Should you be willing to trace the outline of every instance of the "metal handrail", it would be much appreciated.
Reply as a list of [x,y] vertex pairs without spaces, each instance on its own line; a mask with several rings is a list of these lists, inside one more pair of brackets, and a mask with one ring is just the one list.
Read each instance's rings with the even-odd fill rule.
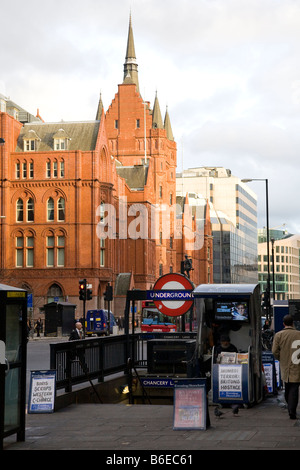
[[105,377],[119,372],[128,373],[127,358],[134,358],[133,363],[135,367],[147,367],[147,349],[146,344],[149,339],[170,338],[174,339],[181,338],[195,338],[196,333],[141,333],[117,335],[80,340],[52,343],[50,345],[50,369],[56,371],[56,390],[65,388],[66,392],[72,392],[72,386],[78,384],[95,379],[99,382],[103,382]]

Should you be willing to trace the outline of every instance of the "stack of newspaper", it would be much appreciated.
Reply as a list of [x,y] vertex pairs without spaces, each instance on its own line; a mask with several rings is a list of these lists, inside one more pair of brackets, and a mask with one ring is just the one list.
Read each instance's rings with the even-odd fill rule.
[[218,362],[221,364],[247,364],[248,362],[248,353],[244,353],[226,352],[221,352],[218,357]]

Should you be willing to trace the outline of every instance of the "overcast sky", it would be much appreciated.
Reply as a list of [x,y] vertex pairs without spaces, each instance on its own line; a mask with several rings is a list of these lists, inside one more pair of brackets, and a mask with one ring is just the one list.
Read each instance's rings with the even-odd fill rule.
[[[0,50],[0,92],[33,114],[38,110],[45,121],[52,122],[63,120],[95,120],[100,91],[106,112],[123,78],[123,67],[126,50],[129,16],[131,10],[141,95],[152,105],[157,91],[163,118],[167,105],[177,146],[178,169],[200,166],[223,166],[240,178],[268,178],[270,227],[286,228],[290,232],[300,234],[300,188],[299,173],[300,135],[300,0],[44,0],[17,0],[1,3]],[[248,183],[258,197],[259,225],[266,226],[265,181]]]

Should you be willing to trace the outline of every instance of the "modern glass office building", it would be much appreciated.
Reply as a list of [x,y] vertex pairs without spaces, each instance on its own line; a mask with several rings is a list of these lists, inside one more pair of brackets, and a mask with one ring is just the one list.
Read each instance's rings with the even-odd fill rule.
[[240,179],[232,175],[230,170],[220,167],[201,167],[189,169],[177,174],[177,195],[192,192],[199,193],[210,202],[210,210],[213,240],[213,283],[258,283],[257,258],[257,199],[255,193],[248,188]]
[[[269,229],[270,276],[270,282],[272,297],[275,300],[300,299],[300,235],[295,235],[288,233],[284,230],[277,230]],[[259,281],[262,293],[266,288],[268,275],[267,242],[266,229],[258,229],[258,259]]]

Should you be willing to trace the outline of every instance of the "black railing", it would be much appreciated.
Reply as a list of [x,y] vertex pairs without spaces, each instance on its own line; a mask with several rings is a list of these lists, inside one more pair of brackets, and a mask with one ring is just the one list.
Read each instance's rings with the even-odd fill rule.
[[50,369],[56,371],[56,389],[60,389],[65,388],[66,393],[72,391],[72,386],[77,384],[96,379],[100,382],[104,381],[104,377],[120,372],[128,373],[128,358],[135,367],[147,367],[147,342],[151,339],[160,339],[167,338],[172,339],[195,338],[196,333],[149,333],[145,334],[141,333],[112,336],[54,343],[50,344]]
[[105,376],[121,371],[125,371],[127,361],[128,339],[125,335],[119,335],[117,336],[111,336],[100,338],[94,338],[82,340],[62,342],[50,344],[50,366],[51,370],[56,370],[56,388],[59,389],[65,388],[66,392],[70,392],[73,385],[85,382],[88,380],[98,379],[99,382],[103,381]]

